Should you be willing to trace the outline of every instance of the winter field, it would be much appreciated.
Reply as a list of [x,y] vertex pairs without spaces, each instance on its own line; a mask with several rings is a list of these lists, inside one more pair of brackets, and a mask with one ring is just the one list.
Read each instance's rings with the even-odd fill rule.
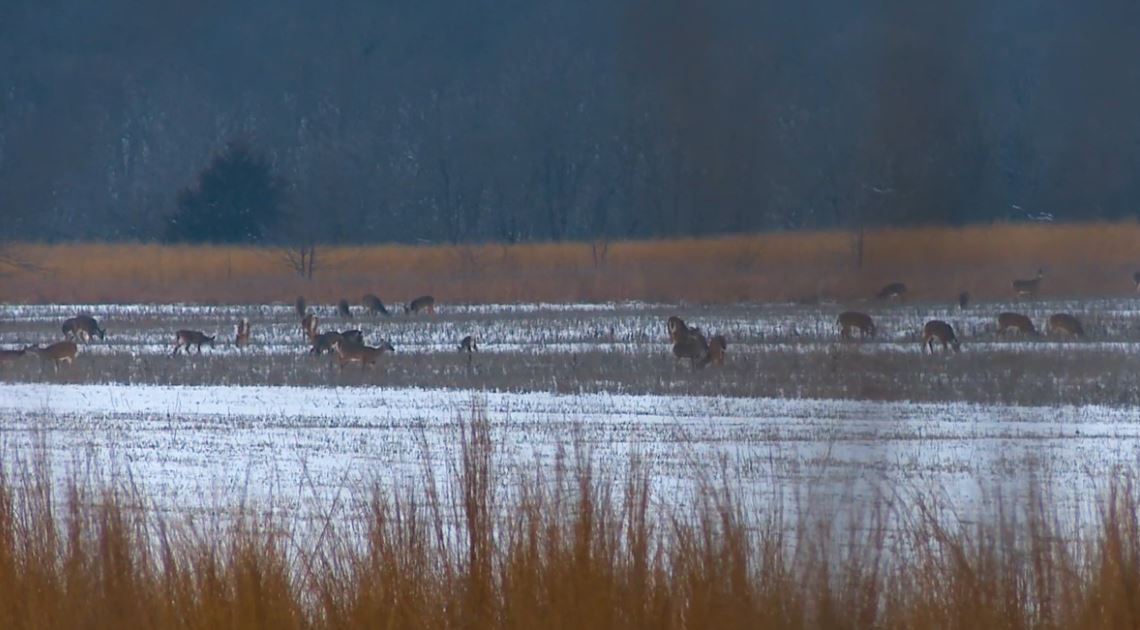
[[[310,356],[291,306],[89,305],[0,307],[0,348],[59,340],[62,320],[81,311],[95,315],[107,331],[106,339],[82,345],[75,364],[55,369],[31,356],[0,366],[0,412],[6,461],[20,461],[40,448],[58,473],[131,483],[163,508],[208,511],[243,501],[302,516],[326,513],[348,488],[414,484],[448,475],[462,421],[480,413],[491,421],[497,466],[525,473],[551,467],[559,452],[587,454],[603,475],[621,479],[634,458],[648,466],[658,501],[681,500],[702,484],[733,486],[756,509],[780,508],[790,520],[814,513],[836,515],[917,492],[934,492],[965,522],[1020,502],[1043,488],[1059,514],[1087,520],[1107,480],[1138,467],[1140,428],[1136,375],[1140,362],[1139,300],[985,303],[964,310],[929,304],[674,306],[644,304],[441,306],[436,316],[373,316],[356,309],[351,320],[340,319],[331,307],[317,307],[322,330],[359,328],[373,345],[385,338],[397,349],[373,368],[339,368],[329,356]],[[727,365],[694,370],[671,355],[663,322],[671,313],[729,339]],[[1049,313],[1068,312],[1080,317],[1088,334],[1082,339],[997,336],[995,314],[1007,309],[1025,313],[1043,330]],[[952,322],[964,344],[962,354],[929,356],[920,351],[919,330],[932,317]],[[850,307],[875,316],[880,334],[872,341],[839,341],[835,316]],[[171,356],[175,331],[183,327],[217,334],[217,346],[190,356]],[[235,323],[245,316],[252,324],[252,343],[242,350],[232,345]],[[477,334],[480,348],[469,360],[455,345],[466,334]]]

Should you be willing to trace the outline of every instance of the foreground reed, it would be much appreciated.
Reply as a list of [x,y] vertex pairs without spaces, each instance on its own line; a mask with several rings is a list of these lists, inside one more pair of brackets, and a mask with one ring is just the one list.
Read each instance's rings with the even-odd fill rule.
[[652,496],[649,472],[633,460],[624,480],[600,479],[583,450],[562,457],[551,478],[536,474],[514,479],[496,467],[492,432],[484,420],[465,422],[459,452],[447,479],[433,479],[428,465],[421,486],[370,490],[362,520],[331,515],[303,534],[280,517],[244,507],[206,519],[158,514],[131,486],[102,488],[73,481],[56,488],[42,456],[25,465],[9,458],[0,477],[0,628],[927,628],[1133,628],[1140,622],[1140,500],[1129,481],[1110,483],[1097,523],[1074,537],[1040,499],[1017,517],[999,516],[986,525],[958,526],[922,493],[890,508],[908,517],[888,528],[885,506],[876,506],[850,528],[824,522],[785,528],[783,515],[748,512],[728,486],[711,484],[690,498]]

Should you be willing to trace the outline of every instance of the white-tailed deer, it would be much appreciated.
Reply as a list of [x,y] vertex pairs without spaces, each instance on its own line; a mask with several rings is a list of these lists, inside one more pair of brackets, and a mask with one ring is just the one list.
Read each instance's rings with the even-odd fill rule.
[[1007,312],[999,313],[998,320],[998,334],[1002,334],[1009,329],[1015,329],[1024,334],[1035,336],[1039,334],[1030,318],[1020,313]]
[[960,310],[964,310],[967,308],[970,298],[970,294],[964,291],[959,294],[958,303]]
[[318,319],[311,311],[303,316],[300,323],[303,334],[312,342],[317,337]]
[[405,307],[405,313],[417,313],[421,311],[424,311],[429,314],[434,314],[434,307],[435,301],[433,296],[425,295],[417,298],[408,303]]
[[375,294],[365,294],[361,301],[363,306],[372,314],[381,314],[389,317],[391,314],[380,299]]
[[862,337],[874,337],[877,331],[872,319],[869,315],[861,312],[851,311],[841,313],[838,317],[837,324],[841,328],[840,333],[842,339],[851,339],[851,329],[855,328],[859,330]]
[[901,282],[893,282],[884,286],[875,296],[879,299],[898,299],[904,296],[908,290],[905,284]]
[[459,352],[471,353],[478,350],[476,338],[472,335],[468,335],[461,340],[458,346]]
[[945,352],[951,346],[955,352],[960,352],[960,343],[956,336],[952,327],[946,322],[939,320],[931,320],[926,323],[923,330],[923,348],[933,354],[935,340],[940,341]]
[[1132,277],[1134,282],[1136,286],[1136,291],[1140,293],[1140,271],[1134,273]]
[[338,301],[337,307],[337,311],[339,315],[343,318],[347,319],[351,319],[352,315],[349,303],[346,299],[342,298]]
[[25,355],[29,348],[22,348],[24,349],[12,350],[8,349],[0,350],[0,364],[8,363],[16,361],[23,357]]
[[670,341],[675,344],[684,339],[690,331],[700,331],[697,327],[690,328],[679,316],[670,316],[667,321],[667,329]]
[[299,318],[305,318],[307,311],[307,306],[305,298],[302,296],[298,296],[294,304],[296,313]]
[[202,345],[207,345],[214,349],[216,336],[209,336],[200,331],[186,330],[179,330],[176,334],[176,343],[172,355],[177,355],[183,348],[188,355],[190,346],[196,346],[198,354],[201,354],[201,349]]
[[234,346],[241,348],[245,347],[249,344],[250,338],[250,324],[247,318],[243,318],[237,325]]
[[709,345],[704,335],[695,328],[689,328],[673,345],[672,351],[679,364],[682,359],[689,359],[694,370],[705,367],[709,353]]
[[1041,281],[1044,276],[1044,272],[1043,268],[1039,268],[1035,277],[1031,279],[1016,279],[1012,281],[1012,287],[1015,293],[1019,297],[1030,297],[1035,296],[1038,292]]
[[342,332],[332,331],[318,334],[313,337],[310,351],[310,354],[320,355],[325,353],[334,351],[334,347],[338,342],[342,342],[346,346],[353,345],[364,346],[364,339],[362,331],[358,330],[347,330]]
[[68,319],[63,323],[62,330],[64,335],[67,339],[84,342],[89,342],[92,337],[97,337],[102,341],[105,337],[105,331],[101,328],[93,317],[86,315],[80,315]]
[[1066,334],[1075,337],[1084,336],[1083,326],[1077,318],[1070,314],[1064,313],[1058,313],[1051,316],[1048,321],[1048,332],[1051,334]]
[[724,366],[727,344],[726,336],[718,334],[713,336],[708,339],[708,352],[703,362],[706,364],[712,363],[718,366]]
[[360,363],[363,371],[365,366],[374,365],[380,356],[385,352],[395,352],[394,347],[387,341],[383,341],[379,347],[372,347],[350,343],[346,343],[344,339],[338,339],[332,344],[337,356],[339,366],[342,370],[346,364],[356,361]]
[[75,342],[69,340],[54,343],[46,347],[41,348],[38,344],[29,347],[25,350],[35,353],[43,362],[51,361],[57,370],[60,363],[65,363],[72,364],[77,354],[78,347]]

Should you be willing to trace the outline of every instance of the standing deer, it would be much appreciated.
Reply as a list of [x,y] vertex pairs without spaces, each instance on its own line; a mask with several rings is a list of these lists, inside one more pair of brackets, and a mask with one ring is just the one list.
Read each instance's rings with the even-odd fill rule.
[[320,355],[334,350],[335,345],[339,342],[343,342],[343,346],[355,345],[360,346],[364,346],[364,339],[362,331],[358,330],[348,330],[342,332],[330,331],[313,336],[310,352],[310,354]]
[[944,352],[951,346],[956,353],[960,351],[960,343],[956,336],[952,327],[946,322],[939,320],[931,320],[926,323],[923,330],[923,348],[933,354],[934,350],[934,341],[937,340],[941,342]]
[[370,293],[363,296],[361,301],[363,306],[370,312],[373,314],[381,314],[389,317],[391,314],[380,299],[375,295]]
[[704,335],[697,328],[689,328],[673,345],[672,351],[679,364],[682,359],[689,359],[693,370],[702,368],[708,363],[707,358],[709,354],[709,345]]
[[89,342],[92,337],[97,337],[102,341],[105,337],[105,331],[100,327],[95,319],[88,315],[80,315],[68,319],[63,323],[62,330],[66,339],[84,342]]
[[1032,279],[1016,279],[1012,281],[1012,286],[1015,293],[1018,297],[1031,297],[1036,295],[1039,289],[1040,283],[1044,276],[1044,272],[1043,268],[1039,268],[1036,276]]
[[884,286],[875,296],[879,299],[896,299],[900,298],[906,294],[908,290],[905,284],[901,282],[893,282]]
[[1133,273],[1133,280],[1136,286],[1136,291],[1140,293],[1140,271]]
[[964,291],[959,294],[958,303],[960,310],[964,310],[967,308],[970,298],[970,294]]
[[318,320],[317,316],[311,312],[309,312],[302,317],[300,325],[303,333],[311,341],[317,336]]
[[345,365],[354,361],[360,362],[362,370],[367,366],[374,365],[379,357],[385,352],[395,352],[394,347],[387,341],[382,341],[380,346],[376,347],[347,343],[342,339],[338,339],[332,344],[337,356],[339,366],[342,371]]
[[56,370],[60,364],[65,362],[71,365],[77,355],[78,345],[74,342],[69,340],[54,343],[46,347],[42,348],[38,345],[29,346],[26,350],[35,353],[43,361],[51,361]]
[[853,311],[842,312],[838,317],[837,323],[840,328],[841,339],[851,339],[851,328],[857,328],[860,332],[861,336],[865,337],[869,336],[873,338],[877,332],[875,324],[870,316],[864,313]]
[[250,324],[247,318],[243,318],[237,325],[234,345],[239,348],[242,348],[248,346],[250,339]]
[[690,331],[699,331],[697,327],[690,328],[679,316],[670,316],[667,321],[667,329],[670,341],[675,344],[684,339]]
[[1077,318],[1070,314],[1064,313],[1058,313],[1053,315],[1049,318],[1047,327],[1049,334],[1062,333],[1075,337],[1084,336],[1083,326]]
[[343,318],[347,319],[351,319],[352,317],[350,306],[347,300],[342,297],[338,302],[337,307],[337,311],[339,315]]
[[25,355],[29,348],[25,348],[16,350],[5,349],[0,351],[0,364],[3,364],[17,361]]
[[434,314],[434,309],[435,301],[433,296],[425,295],[414,299],[405,306],[405,313],[417,313],[421,311],[425,311],[429,314]]
[[294,304],[296,313],[299,318],[305,318],[307,311],[307,306],[305,298],[302,296],[298,296]]
[[473,335],[468,335],[461,340],[458,346],[459,352],[465,352],[469,354],[478,350],[476,339]]
[[718,366],[724,366],[727,343],[726,336],[718,334],[709,338],[708,343],[708,352],[704,362],[706,365],[712,363]]
[[215,336],[207,336],[204,332],[189,330],[179,330],[176,334],[176,343],[172,355],[177,355],[180,349],[184,349],[186,354],[189,354],[189,349],[192,344],[197,347],[197,354],[201,354],[201,349],[202,345],[208,345],[213,349],[215,346]]
[[998,320],[998,334],[1002,334],[1009,329],[1015,329],[1024,334],[1035,336],[1039,334],[1030,318],[1020,313],[1007,312],[999,313]]

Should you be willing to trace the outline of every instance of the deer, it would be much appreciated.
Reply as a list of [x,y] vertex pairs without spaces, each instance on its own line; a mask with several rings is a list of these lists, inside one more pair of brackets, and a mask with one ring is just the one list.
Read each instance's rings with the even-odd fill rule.
[[237,323],[234,345],[239,348],[242,348],[248,346],[250,339],[250,324],[248,319],[244,318]]
[[960,310],[966,310],[968,306],[971,295],[967,292],[964,291],[959,294],[958,299],[958,305]]
[[1136,286],[1136,291],[1140,293],[1140,271],[1136,271],[1132,277],[1134,282]]
[[884,286],[875,296],[879,299],[898,299],[904,296],[908,290],[906,285],[901,282],[893,282]]
[[27,352],[29,348],[27,347],[20,349],[6,349],[0,350],[0,364],[14,362],[22,358]]
[[78,347],[74,341],[67,340],[54,343],[46,347],[41,348],[38,344],[30,346],[25,350],[35,353],[43,361],[51,361],[57,371],[60,364],[65,362],[71,365],[77,355]]
[[689,328],[673,345],[672,351],[679,364],[682,359],[689,359],[692,369],[696,370],[704,367],[708,363],[709,345],[704,335],[697,328]]
[[311,312],[309,312],[303,316],[300,323],[303,334],[311,341],[317,336],[318,320],[317,316]]
[[304,318],[307,313],[307,306],[305,298],[302,296],[298,296],[294,304],[296,314],[300,318]]
[[472,335],[465,336],[459,343],[458,348],[459,352],[465,352],[469,354],[478,350],[476,337]]
[[89,342],[92,337],[97,337],[102,341],[105,337],[105,332],[98,324],[94,318],[88,315],[80,315],[68,319],[63,323],[62,330],[66,339],[84,342]]
[[375,295],[370,293],[365,295],[364,295],[361,301],[362,305],[372,314],[381,314],[385,316],[391,316],[391,314],[380,299]]
[[1075,337],[1080,337],[1085,335],[1083,327],[1079,320],[1071,314],[1063,313],[1058,313],[1050,316],[1047,327],[1049,334],[1062,333]]
[[352,315],[349,303],[346,299],[342,298],[338,302],[337,307],[337,311],[340,316],[345,319],[352,319]]
[[703,361],[705,365],[712,363],[718,366],[723,366],[725,361],[725,357],[727,346],[727,341],[724,335],[717,334],[708,339],[708,353]]
[[202,345],[208,345],[213,349],[215,346],[215,336],[208,336],[203,332],[183,329],[176,332],[176,343],[172,355],[177,355],[181,349],[184,349],[186,354],[189,354],[189,349],[192,344],[197,347],[197,354],[201,355],[201,349]]
[[865,313],[853,311],[846,311],[839,315],[837,321],[837,325],[841,328],[840,333],[842,339],[851,339],[851,329],[856,328],[860,331],[861,337],[874,337],[877,331],[876,327],[871,317]]
[[1031,319],[1023,314],[1011,312],[1003,312],[998,315],[998,334],[1001,334],[1010,329],[1014,329],[1024,334],[1035,336],[1039,334]]
[[362,370],[367,366],[374,365],[379,357],[385,352],[395,352],[394,347],[387,341],[382,341],[379,347],[373,347],[351,343],[346,343],[345,339],[338,339],[333,344],[332,348],[336,352],[339,366],[343,370],[346,365],[354,361],[360,362]]
[[675,344],[684,339],[690,331],[699,331],[699,328],[694,327],[690,328],[679,316],[670,316],[667,321],[667,329],[670,341]]
[[1016,296],[1021,297],[1031,297],[1036,295],[1039,289],[1040,283],[1044,276],[1044,272],[1043,268],[1039,268],[1035,277],[1031,279],[1014,279],[1011,284]]
[[364,346],[364,339],[362,331],[358,330],[348,330],[343,332],[331,331],[318,334],[313,337],[309,354],[320,355],[325,353],[334,351],[334,346],[339,342],[343,342],[345,346],[351,345]]
[[926,323],[923,330],[923,338],[922,343],[924,351],[928,350],[932,355],[934,352],[934,343],[936,339],[941,342],[943,350],[947,351],[948,347],[952,347],[955,353],[960,352],[960,343],[955,334],[953,329],[950,324],[940,320],[931,320]]
[[423,311],[430,315],[434,315],[435,301],[434,297],[429,295],[425,295],[416,298],[404,306],[405,313],[416,313]]

